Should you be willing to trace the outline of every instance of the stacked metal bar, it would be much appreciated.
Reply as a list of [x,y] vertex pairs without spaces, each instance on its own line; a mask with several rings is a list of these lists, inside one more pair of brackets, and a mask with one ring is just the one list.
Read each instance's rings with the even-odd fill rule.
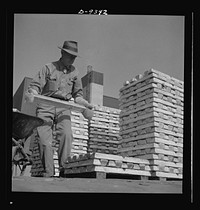
[[[74,155],[83,154],[87,153],[88,132],[88,120],[84,118],[82,114],[79,112],[71,111],[71,124],[73,139],[71,153],[72,157]],[[56,139],[56,130],[57,129],[53,128],[53,139],[54,137],[53,145],[52,145],[56,151],[57,150],[59,146],[59,142]]]
[[124,157],[117,155],[106,154],[100,153],[87,153],[87,154],[76,156],[78,157],[69,157],[66,161],[64,174],[78,174],[90,172],[101,172],[105,173],[124,174],[146,176],[151,176],[150,172],[149,161],[144,159],[128,157]]
[[99,107],[95,107],[94,114],[92,118],[89,122],[89,131],[88,152],[97,152],[111,154],[117,154],[119,141],[119,116],[120,110],[112,108],[101,106],[97,106]]
[[59,171],[59,166],[58,157],[57,150],[54,150],[54,156],[53,154],[54,164],[54,176],[59,176],[60,170]]
[[118,153],[124,156],[138,157],[148,159],[150,162],[151,172],[152,176],[165,177],[182,178],[182,170],[183,166],[182,162],[183,158],[183,96],[184,92],[183,87],[183,82],[158,71],[152,69],[147,71],[142,75],[138,75],[130,81],[126,81],[124,85],[120,90],[120,107],[121,111],[120,116],[120,134],[121,138]]
[[72,111],[71,114],[71,123],[72,127],[73,139],[71,153],[72,157],[74,155],[83,154],[87,153],[88,139],[89,138],[88,133],[88,120],[84,118],[82,114],[79,112]]
[[[35,177],[39,176],[43,176],[43,175],[45,171],[43,167],[41,158],[40,153],[40,149],[38,148],[42,145],[40,145],[40,141],[39,137],[37,133],[37,131],[35,131],[31,138],[33,138],[32,141],[32,153],[31,157],[32,161],[32,165],[30,173],[31,173],[31,176]],[[53,138],[54,138],[52,143],[52,147],[54,151],[53,160],[54,158],[54,167],[55,171],[54,176],[59,176],[59,168],[57,152],[58,146],[59,145],[57,141],[56,140],[56,133],[54,129],[53,131]]]
[[31,147],[32,153],[31,158],[32,164],[30,172],[32,177],[42,176],[44,172],[44,170],[41,159],[39,149],[39,138],[36,131],[32,134],[31,139],[32,144]]

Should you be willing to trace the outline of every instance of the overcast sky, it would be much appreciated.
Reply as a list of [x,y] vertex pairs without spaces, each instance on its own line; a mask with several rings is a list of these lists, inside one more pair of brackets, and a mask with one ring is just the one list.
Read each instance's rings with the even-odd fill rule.
[[86,73],[87,65],[92,65],[94,70],[104,74],[104,95],[115,97],[119,96],[119,90],[122,86],[124,81],[132,78],[151,68],[161,71],[180,80],[184,80],[184,17],[182,16],[118,15],[97,16],[93,15],[76,15],[54,14],[15,14],[14,19],[14,50],[13,83],[13,95],[25,77],[34,77],[38,70],[45,64],[60,59],[60,51],[57,46],[62,46],[65,40],[74,40],[78,42],[79,53],[81,54],[81,58],[77,58],[74,64],[79,71],[82,78]]

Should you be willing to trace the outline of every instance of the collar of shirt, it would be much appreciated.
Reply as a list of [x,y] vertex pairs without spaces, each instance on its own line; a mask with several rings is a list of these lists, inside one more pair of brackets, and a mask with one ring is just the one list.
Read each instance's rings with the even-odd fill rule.
[[64,66],[61,60],[60,59],[58,60],[59,70],[64,72],[65,73],[70,72],[74,70],[74,66],[72,65]]

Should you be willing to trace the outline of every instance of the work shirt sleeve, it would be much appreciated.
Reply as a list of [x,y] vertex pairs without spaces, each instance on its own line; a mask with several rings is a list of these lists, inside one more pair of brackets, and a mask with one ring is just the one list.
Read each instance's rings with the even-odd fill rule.
[[72,93],[72,97],[74,98],[79,97],[83,97],[83,92],[81,79],[77,76],[74,78],[74,83]]
[[74,84],[72,93],[72,97],[73,97],[75,102],[83,106],[88,107],[90,105],[83,97],[82,81],[81,80],[79,77],[76,77],[74,81]]
[[37,91],[39,95],[40,93],[41,95],[44,86],[45,86],[47,80],[48,72],[49,74],[49,69],[45,66],[43,66],[38,72],[33,79],[30,84],[28,88],[29,89],[33,89]]

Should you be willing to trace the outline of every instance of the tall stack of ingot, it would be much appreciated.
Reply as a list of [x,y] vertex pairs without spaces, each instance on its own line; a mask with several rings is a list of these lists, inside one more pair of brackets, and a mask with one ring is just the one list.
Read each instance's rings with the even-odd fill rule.
[[89,131],[88,152],[95,152],[111,154],[117,154],[119,141],[119,116],[120,110],[103,106],[99,106],[95,108],[93,117],[92,118],[89,122]]
[[158,71],[152,69],[147,71],[142,75],[138,75],[130,81],[126,81],[124,85],[120,90],[120,107],[121,111],[120,116],[120,142],[118,154],[125,156],[138,157],[150,160],[151,176],[164,177],[182,178],[183,158],[183,96],[184,92],[183,87],[183,82]]

